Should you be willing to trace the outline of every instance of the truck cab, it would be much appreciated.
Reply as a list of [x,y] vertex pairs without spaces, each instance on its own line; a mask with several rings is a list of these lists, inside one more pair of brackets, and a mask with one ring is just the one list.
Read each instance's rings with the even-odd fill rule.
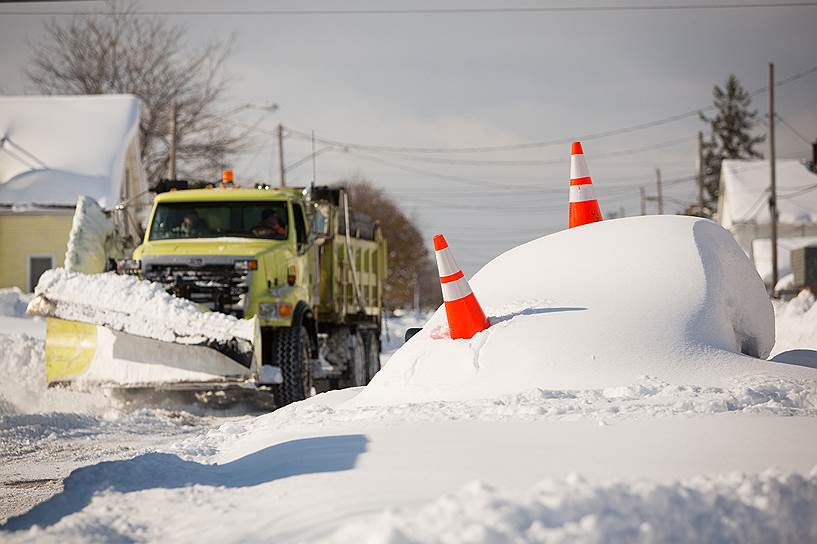
[[156,196],[143,243],[136,248],[131,259],[122,264],[124,271],[162,285],[168,292],[190,300],[210,310],[246,318],[257,317],[261,328],[263,363],[276,386],[281,405],[301,399],[316,391],[366,383],[379,368],[381,299],[386,255],[385,243],[376,224],[368,229],[348,211],[348,201],[341,189],[259,188],[246,188],[170,190]]

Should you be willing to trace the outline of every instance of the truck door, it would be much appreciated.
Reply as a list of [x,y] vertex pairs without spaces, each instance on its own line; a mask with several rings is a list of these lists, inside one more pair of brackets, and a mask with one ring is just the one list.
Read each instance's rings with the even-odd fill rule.
[[310,243],[306,227],[306,222],[303,207],[299,202],[293,202],[293,211],[297,252],[299,256],[299,269],[298,274],[308,282],[307,289],[311,296],[310,305],[315,306],[319,305],[320,301],[319,284],[319,269],[315,252]]

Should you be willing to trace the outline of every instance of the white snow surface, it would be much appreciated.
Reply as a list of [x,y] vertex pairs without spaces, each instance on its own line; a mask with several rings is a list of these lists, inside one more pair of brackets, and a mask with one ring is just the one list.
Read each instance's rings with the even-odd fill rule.
[[776,318],[776,341],[772,354],[774,360],[807,366],[817,369],[817,308],[815,295],[811,291],[804,289],[795,297],[787,302],[777,302],[775,306]]
[[81,195],[78,199],[69,236],[64,262],[64,268],[68,271],[89,274],[104,273],[109,252],[106,249],[108,242],[114,231],[114,224],[105,214],[97,202],[91,198]]
[[572,474],[563,480],[548,479],[521,490],[500,490],[479,481],[472,482],[455,492],[444,495],[413,512],[388,511],[348,522],[324,541],[335,543],[359,542],[404,544],[413,543],[472,543],[497,542],[532,543],[620,542],[814,542],[817,538],[817,509],[809,508],[817,503],[817,469],[807,476],[773,471],[749,475],[738,473],[712,477],[701,476],[667,484],[643,481],[593,485],[579,475]]
[[25,293],[15,286],[10,288],[4,288],[0,289],[0,316],[20,317],[25,316],[26,308],[32,297],[30,293]]
[[[770,174],[770,164],[768,160],[723,160],[721,168],[721,191],[723,203],[720,213],[720,222],[726,229],[741,223],[768,224],[770,217],[767,202]],[[807,190],[817,184],[817,175],[807,169],[804,164],[797,160],[776,160],[779,223],[784,224],[805,224],[817,222],[817,192]]]
[[[727,233],[710,221],[668,216],[608,221],[545,237],[501,255],[477,274],[471,283],[494,325],[471,340],[431,339],[431,330],[444,331],[444,316],[439,310],[422,332],[397,351],[369,386],[325,393],[256,418],[234,421],[125,460],[89,464],[70,473],[59,494],[0,526],[0,537],[11,542],[123,541],[418,543],[422,542],[805,542],[817,540],[817,418],[817,370],[804,365],[765,361],[737,353],[753,338],[758,355],[767,356],[775,340],[773,309],[750,262]],[[803,295],[777,327],[788,322],[808,326],[804,317],[815,303]]]
[[648,216],[600,222],[546,236],[505,252],[482,268],[469,282],[493,325],[469,340],[434,339],[447,329],[444,308],[440,308],[419,333],[397,352],[361,395],[351,401],[356,406],[429,401],[491,398],[531,390],[592,390],[629,386],[645,376],[670,384],[732,389],[745,379],[814,380],[815,370],[774,363],[740,354],[747,351],[765,359],[774,344],[774,312],[764,287],[750,261],[727,231],[709,220],[678,216]]
[[121,200],[127,146],[138,136],[139,120],[139,99],[131,95],[108,95],[76,96],[0,96],[0,137],[7,138],[0,153],[0,203],[57,205],[74,205],[79,194],[89,195],[105,207],[112,207]]
[[[41,295],[56,305],[52,312],[61,319],[76,320],[106,326],[115,330],[162,341],[191,344],[199,344],[211,339],[227,341],[235,337],[253,342],[255,331],[255,322],[215,312],[204,311],[194,303],[166,293],[161,285],[133,277],[111,273],[87,275],[59,268],[47,271],[42,275],[35,291],[35,295]],[[29,313],[33,310],[39,299],[35,298],[29,307]]]

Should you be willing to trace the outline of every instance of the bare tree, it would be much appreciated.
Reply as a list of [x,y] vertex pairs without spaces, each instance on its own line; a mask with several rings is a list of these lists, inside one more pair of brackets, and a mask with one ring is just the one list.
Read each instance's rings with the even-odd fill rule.
[[77,15],[64,25],[53,21],[46,24],[47,38],[33,46],[33,58],[27,75],[38,91],[47,94],[96,94],[129,93],[140,97],[143,106],[140,127],[142,154],[148,177],[153,182],[166,175],[168,168],[172,104],[177,104],[177,160],[181,175],[204,178],[221,168],[227,156],[245,150],[249,144],[247,130],[237,130],[227,124],[216,108],[228,89],[224,65],[230,53],[230,39],[224,42],[212,40],[197,48],[188,48],[185,42],[186,30],[157,17],[142,16],[132,7],[110,3],[108,11],[92,15]]
[[384,284],[384,302],[388,309],[412,307],[415,287],[419,290],[421,308],[436,308],[442,301],[438,275],[422,235],[412,221],[406,217],[394,201],[363,178],[356,177],[348,181],[338,182],[346,187],[349,193],[350,207],[354,210],[363,212],[379,223],[388,245],[388,274]]

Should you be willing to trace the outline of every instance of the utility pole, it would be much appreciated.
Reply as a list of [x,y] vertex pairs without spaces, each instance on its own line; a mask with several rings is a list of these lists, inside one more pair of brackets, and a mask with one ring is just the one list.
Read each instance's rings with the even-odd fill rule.
[[698,198],[698,202],[700,213],[703,214],[704,206],[704,194],[705,170],[703,148],[703,135],[702,131],[699,131],[698,136],[698,164],[699,168],[698,177],[698,187],[699,193]]
[[815,139],[815,140],[812,144],[812,169],[816,174],[817,172],[817,139]]
[[640,187],[640,204],[641,214],[642,216],[646,215],[646,198],[644,186]]
[[663,200],[662,185],[661,172],[659,168],[656,168],[657,199],[658,213],[659,215],[663,214]]
[[311,136],[312,152],[312,171],[313,169],[312,178],[312,185],[314,186],[316,182],[316,160],[315,137],[315,132],[313,128]]
[[176,162],[177,146],[177,106],[174,100],[171,105],[171,123],[170,140],[169,163],[169,178],[172,180],[176,180],[177,176]]
[[413,307],[415,313],[419,313],[420,301],[420,296],[418,275],[416,270],[413,275]]
[[769,62],[769,120],[770,174],[770,185],[769,208],[771,224],[772,266],[772,278],[771,291],[773,295],[778,281],[778,223],[777,204],[776,199],[777,195],[776,184],[775,130],[774,123],[775,116],[774,107],[774,64]]
[[277,127],[278,156],[279,168],[279,173],[280,187],[286,187],[285,174],[284,156],[283,145],[283,126],[279,123]]

